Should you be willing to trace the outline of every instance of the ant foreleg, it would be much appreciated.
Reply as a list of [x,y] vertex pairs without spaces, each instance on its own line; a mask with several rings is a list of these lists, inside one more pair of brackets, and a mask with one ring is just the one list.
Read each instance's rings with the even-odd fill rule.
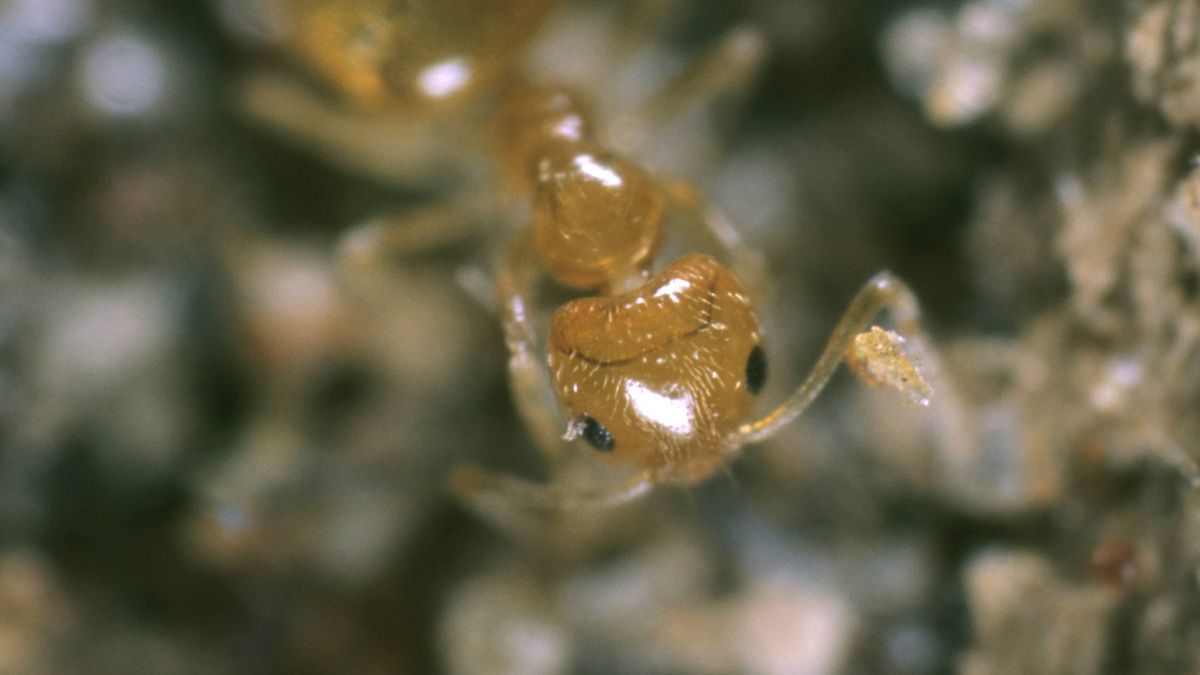
[[543,484],[509,475],[490,472],[471,465],[457,468],[451,478],[451,488],[459,498],[484,513],[495,515],[502,509],[517,509],[528,511],[556,512],[609,507],[632,501],[650,492],[658,482],[653,471],[642,471],[626,480],[600,486],[563,488],[553,483]]
[[544,457],[554,465],[562,460],[564,446],[561,436],[564,425],[558,410],[558,404],[551,385],[544,349],[539,348],[536,338],[534,287],[538,278],[538,272],[527,239],[523,237],[509,248],[497,272],[496,289],[505,341],[509,354],[510,388],[519,414]]

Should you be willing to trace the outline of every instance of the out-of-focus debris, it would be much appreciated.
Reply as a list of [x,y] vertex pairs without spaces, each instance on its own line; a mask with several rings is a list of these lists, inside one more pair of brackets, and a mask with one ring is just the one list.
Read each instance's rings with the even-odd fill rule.
[[909,401],[922,405],[928,405],[931,392],[929,384],[904,352],[904,338],[897,333],[875,326],[869,331],[856,335],[852,347],[847,351],[846,363],[865,383],[877,387],[891,387],[904,393]]
[[981,553],[965,569],[965,579],[975,646],[962,657],[959,664],[961,671],[968,675],[995,675],[1018,672],[1034,675],[1099,673],[1108,653],[1106,632],[1114,602],[1113,597],[1100,588],[1077,585],[1056,576],[1047,561],[1034,553],[994,550]]
[[482,672],[518,675],[552,675],[568,672],[575,650],[575,643],[561,609],[555,607],[550,589],[528,570],[508,569],[493,572],[464,583],[447,599],[442,627],[441,646],[448,671],[455,675],[466,675]]
[[953,14],[935,8],[912,10],[891,24],[880,43],[891,75],[899,89],[922,100],[927,116],[935,123],[948,126],[966,124],[995,111],[1017,138],[1046,133],[1066,115],[1084,92],[1090,69],[1111,59],[1112,41],[1100,25],[1080,20],[1075,3],[1032,3],[1001,0],[974,0],[960,4]]
[[47,560],[33,551],[25,550],[8,550],[0,554],[0,671],[11,673],[51,672],[61,666],[55,656],[64,644],[64,638],[76,627],[77,619],[67,591],[62,587]]
[[1142,102],[1157,106],[1167,120],[1177,126],[1194,128],[1200,124],[1200,4],[1194,0],[1160,0],[1140,7],[1126,38],[1125,55],[1132,69],[1134,93]]

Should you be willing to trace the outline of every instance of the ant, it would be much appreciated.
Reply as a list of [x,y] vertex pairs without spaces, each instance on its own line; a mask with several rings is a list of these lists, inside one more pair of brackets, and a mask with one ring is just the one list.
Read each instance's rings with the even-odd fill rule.
[[[687,181],[652,173],[604,143],[587,100],[568,86],[532,84],[509,75],[519,46],[528,40],[553,3],[546,0],[516,2],[492,21],[467,22],[481,33],[433,46],[427,34],[446,34],[447,26],[462,25],[448,9],[387,9],[379,0],[358,0],[354,3],[300,9],[291,48],[359,107],[376,109],[391,103],[426,113],[483,81],[502,82],[493,121],[507,197],[527,204],[529,224],[507,246],[495,276],[495,293],[509,357],[510,382],[517,410],[546,458],[562,458],[562,441],[581,441],[605,462],[626,469],[629,477],[591,488],[539,483],[466,466],[454,472],[452,489],[467,502],[489,513],[497,501],[554,511],[604,506],[630,501],[665,483],[697,484],[727,466],[747,444],[767,439],[802,413],[845,361],[868,384],[894,386],[916,402],[927,405],[937,368],[923,334],[917,298],[904,282],[886,271],[876,275],[858,292],[835,327],[814,367],[788,399],[760,419],[751,417],[755,397],[763,390],[769,370],[761,330],[743,279],[755,288],[761,258]],[[664,110],[674,95],[709,95],[751,69],[763,50],[756,34],[742,30],[650,106]],[[732,268],[705,253],[687,253],[654,272],[669,213],[715,244]],[[542,349],[535,289],[547,277],[566,289],[595,294],[571,300],[554,310]],[[372,260],[397,237],[360,227],[342,252]],[[868,325],[884,309],[889,310],[899,334]],[[318,139],[337,125],[308,124],[302,128]],[[259,96],[258,110],[288,111]]]
[[[655,179],[633,161],[598,145],[588,107],[581,96],[562,87],[523,88],[511,94],[500,113],[504,135],[501,163],[525,179],[522,185],[532,204],[531,224],[509,246],[496,280],[513,390],[519,410],[548,456],[559,439],[558,411],[568,420],[562,441],[583,440],[605,461],[634,471],[629,479],[593,489],[558,488],[472,468],[459,469],[452,483],[457,493],[472,502],[494,494],[544,509],[566,509],[622,503],[643,495],[664,482],[702,482],[727,465],[746,444],[768,438],[803,412],[844,360],[870,384],[896,386],[924,405],[931,387],[903,351],[904,337],[867,324],[886,307],[916,353],[927,357],[916,298],[905,283],[887,271],[875,275],[850,303],[812,370],[790,398],[759,420],[749,419],[754,397],[762,391],[768,374],[759,323],[746,290],[732,271],[710,255],[689,252],[653,274],[652,263],[662,240],[666,212],[673,207],[708,231],[734,261],[749,256],[722,218],[704,205],[690,185],[673,179]],[[544,276],[571,289],[598,293],[560,305],[549,322],[547,355],[537,351],[534,286]],[[557,405],[542,390],[549,386]]]

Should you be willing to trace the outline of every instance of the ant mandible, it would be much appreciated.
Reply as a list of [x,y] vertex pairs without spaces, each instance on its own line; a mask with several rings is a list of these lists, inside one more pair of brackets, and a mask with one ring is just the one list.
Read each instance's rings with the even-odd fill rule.
[[[651,264],[663,237],[664,213],[675,207],[708,232],[734,260],[748,258],[745,246],[685,182],[653,178],[634,162],[598,146],[587,106],[579,95],[560,87],[535,87],[513,92],[501,110],[502,162],[532,203],[531,223],[511,244],[495,279],[509,358],[512,389],[522,416],[548,457],[561,440],[583,440],[604,461],[633,470],[632,477],[611,485],[582,489],[534,482],[472,468],[459,469],[452,485],[465,500],[482,505],[497,496],[540,509],[566,509],[622,503],[667,482],[695,483],[707,479],[730,462],[746,444],[768,438],[803,412],[844,360],[869,384],[897,386],[921,404],[928,401],[930,386],[903,351],[904,338],[867,324],[886,308],[920,362],[929,362],[915,296],[904,282],[887,272],[878,273],[858,292],[834,330],[815,366],[790,398],[760,419],[751,419],[752,404],[768,376],[759,323],[746,291],[730,269],[706,254],[690,253],[651,274]],[[599,294],[570,301],[555,310],[549,324],[548,355],[537,350],[533,287],[544,274],[563,286]],[[559,411],[568,422],[562,434]]]
[[[562,440],[581,440],[606,462],[633,470],[629,478],[589,489],[534,482],[467,466],[456,471],[451,484],[461,498],[485,512],[494,512],[495,498],[530,507],[557,510],[625,503],[667,482],[698,483],[727,465],[746,444],[769,438],[805,410],[844,361],[867,383],[897,387],[918,403],[927,403],[937,368],[924,338],[916,298],[906,284],[888,272],[877,273],[854,297],[806,378],[786,401],[758,420],[751,417],[753,403],[768,375],[759,322],[738,275],[710,255],[688,253],[652,274],[652,263],[663,239],[666,215],[673,211],[718,246],[753,287],[760,255],[685,181],[654,175],[602,145],[587,102],[566,86],[509,85],[496,114],[500,160],[510,191],[532,204],[531,224],[509,245],[496,274],[496,291],[509,358],[510,384],[518,410],[545,457],[559,457]],[[290,48],[361,106],[400,105],[418,110],[461,95],[480,82],[506,77],[506,67],[554,3],[550,0],[526,0],[509,5],[480,4],[491,20],[464,23],[447,7],[397,10],[381,0],[331,5],[279,1],[297,17]],[[675,89],[703,89],[731,73],[750,71],[761,53],[760,37],[751,32],[736,32]],[[535,287],[545,276],[566,287],[599,294],[567,302],[555,311],[548,327],[547,354],[539,349]],[[889,310],[901,335],[867,325],[883,309]],[[285,124],[322,139],[325,127],[300,120]],[[384,246],[369,227],[350,240],[366,239],[369,251]],[[459,35],[431,51],[429,35]],[[256,106],[285,112],[297,106]],[[464,25],[483,31],[472,38]]]

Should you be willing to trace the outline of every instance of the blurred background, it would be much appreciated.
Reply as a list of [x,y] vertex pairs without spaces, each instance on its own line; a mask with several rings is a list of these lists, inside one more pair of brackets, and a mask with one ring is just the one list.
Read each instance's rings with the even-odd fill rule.
[[[1171,674],[1200,672],[1200,22],[1198,0],[891,0],[696,2],[677,0],[480,3],[278,0],[167,3],[144,0],[0,0],[0,673],[618,673]],[[765,400],[781,400],[807,371],[851,296],[872,273],[889,267],[915,287],[946,371],[928,410],[841,375],[803,418],[711,480],[608,511],[549,518],[534,536],[514,536],[461,507],[445,486],[452,467],[467,461],[543,481],[549,477],[514,409],[490,286],[497,251],[528,215],[494,166],[490,132],[499,93],[513,77],[569,82],[593,98],[607,141],[651,169],[691,179],[768,259],[758,302],[772,368]],[[744,69],[693,68],[724,45],[749,55]],[[716,95],[654,98],[680,77]],[[419,74],[429,64],[458,64],[431,84]]]

